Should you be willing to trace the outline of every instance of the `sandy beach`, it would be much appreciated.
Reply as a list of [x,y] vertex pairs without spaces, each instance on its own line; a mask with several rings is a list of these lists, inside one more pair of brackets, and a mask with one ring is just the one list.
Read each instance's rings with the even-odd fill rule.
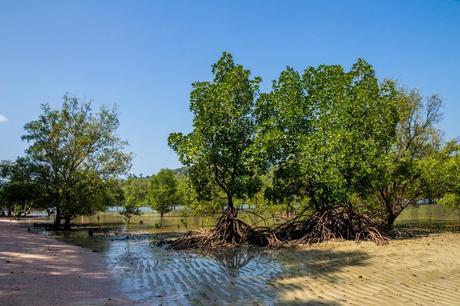
[[[287,255],[286,261],[291,263],[292,275],[276,281],[270,285],[279,290],[279,304],[303,304],[314,305],[318,304],[337,305],[460,305],[460,234],[442,233],[419,238],[392,241],[388,246],[378,246],[369,242],[358,243],[350,242],[332,242],[322,245],[303,247],[301,252]],[[303,267],[310,270],[310,274],[305,275],[305,271],[301,272]]]
[[7,219],[0,219],[0,305],[125,305],[129,302],[118,296],[110,275],[106,268],[103,256],[97,253],[36,234],[30,233],[15,222]]

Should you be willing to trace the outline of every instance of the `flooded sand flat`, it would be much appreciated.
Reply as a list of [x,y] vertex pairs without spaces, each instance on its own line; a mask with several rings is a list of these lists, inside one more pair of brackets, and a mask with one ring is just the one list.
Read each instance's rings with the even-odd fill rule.
[[206,252],[200,251],[177,252],[152,246],[147,239],[131,240],[112,240],[106,247],[105,252],[107,264],[120,291],[131,300],[140,305],[290,305],[397,305],[454,305],[460,302],[460,234],[432,234],[427,237],[393,241],[388,246],[377,246],[372,243],[339,242],[310,246],[303,246],[296,250],[266,250],[246,248],[224,249]]
[[120,289],[130,300],[147,305],[219,305],[252,304],[271,305],[276,298],[276,293],[268,289],[268,281],[277,277],[282,271],[282,267],[270,256],[256,250],[239,248],[235,249],[217,250],[205,253],[188,251],[184,252],[177,252],[152,246],[146,241],[131,241],[127,240],[113,242],[107,251],[107,263]]
[[[142,225],[136,222],[128,227],[120,224],[108,228],[110,235],[105,235],[104,224],[114,224],[119,215],[102,214],[80,223],[97,223],[100,233],[95,227],[93,237],[84,226],[79,230],[46,234],[64,241],[98,251],[102,255],[111,274],[118,292],[137,305],[322,305],[460,305],[460,234],[448,233],[432,234],[425,237],[392,241],[388,246],[377,246],[373,243],[333,242],[326,244],[300,247],[296,250],[275,250],[239,248],[218,250],[205,252],[201,250],[178,252],[167,250],[151,245],[150,236],[162,232],[185,231],[198,228],[214,219],[207,217],[185,217],[178,214],[164,219],[161,229],[155,226],[159,219],[154,213],[139,217],[144,221]],[[451,210],[435,205],[409,208],[397,221],[398,225],[409,226],[453,226],[458,228],[460,224],[460,210]],[[128,239],[123,233],[134,232],[146,233]]]

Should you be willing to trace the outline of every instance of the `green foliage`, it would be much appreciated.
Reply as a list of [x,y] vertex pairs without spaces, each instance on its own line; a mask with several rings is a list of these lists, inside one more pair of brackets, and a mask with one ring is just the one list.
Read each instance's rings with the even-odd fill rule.
[[33,208],[39,209],[47,207],[45,205],[47,199],[43,189],[34,172],[35,169],[28,159],[24,158],[19,158],[14,162],[4,161],[0,163],[0,203],[2,208],[6,209],[9,215],[14,214],[17,216],[25,215]]
[[126,223],[130,224],[131,220],[131,218],[135,215],[141,215],[141,211],[139,206],[137,204],[127,203],[125,202],[121,211],[119,211],[120,215],[122,215]]
[[397,216],[406,208],[411,205],[415,205],[418,201],[428,198],[433,199],[441,195],[433,194],[440,173],[436,171],[431,174],[428,172],[435,169],[443,157],[440,131],[435,127],[441,117],[440,109],[442,100],[436,95],[424,99],[417,90],[408,91],[400,89],[398,95],[397,103],[398,121],[395,130],[395,135],[392,146],[387,150],[386,165],[384,169],[382,183],[378,186],[376,194],[377,202],[374,206],[377,212],[381,211],[382,217],[388,226],[392,226]]
[[49,197],[49,207],[56,207],[56,224],[60,223],[61,214],[64,216],[67,228],[70,224],[70,219],[79,214],[90,214],[107,206],[113,198],[109,196],[109,181],[126,172],[130,166],[131,155],[124,152],[126,142],[119,139],[116,133],[119,123],[116,111],[102,107],[99,112],[93,114],[90,103],[83,103],[77,97],[64,96],[61,109],[52,109],[48,104],[42,105],[42,113],[37,120],[31,121],[25,125],[26,134],[21,138],[31,143],[27,150],[27,156],[36,168],[42,169],[39,175]]
[[176,172],[175,171],[175,176],[177,183],[177,205],[180,206],[189,206],[190,200],[190,190],[189,186],[187,182],[187,178],[181,171],[180,173]]
[[[416,91],[400,90],[392,80],[377,81],[373,67],[360,58],[348,72],[338,65],[310,67],[301,74],[288,67],[273,84],[271,92],[258,94],[260,78],[250,79],[250,72],[234,62],[230,55],[225,53],[212,69],[214,79],[210,82],[197,82],[193,84],[190,109],[194,113],[193,130],[191,134],[172,133],[169,138],[169,145],[177,152],[182,163],[187,166],[188,181],[187,204],[195,210],[208,213],[217,211],[225,205],[223,200],[227,199],[227,206],[233,207],[233,197],[238,202],[248,197],[257,208],[282,207],[289,212],[310,207],[320,210],[349,205],[378,214],[390,224],[404,208],[426,197],[441,199],[445,202],[456,201],[455,176],[455,159],[443,153],[440,134],[434,125],[439,121],[441,100],[436,95],[425,99]],[[441,178],[449,177],[449,183]]]
[[154,175],[151,179],[148,191],[148,199],[151,206],[160,213],[161,217],[166,213],[172,209],[172,207],[178,203],[177,182],[173,171],[169,169],[161,169],[158,174]]
[[181,162],[188,167],[188,178],[198,201],[209,203],[223,192],[227,200],[227,205],[233,208],[233,197],[241,198],[255,194],[259,188],[259,181],[256,175],[253,159],[247,153],[254,140],[255,121],[253,112],[254,104],[259,88],[260,78],[250,79],[250,71],[234,63],[232,56],[225,52],[216,64],[212,66],[213,81],[209,82],[194,82],[190,100],[190,109],[194,115],[192,132],[186,135],[179,133],[173,133],[169,136],[168,143],[178,154]]
[[62,107],[56,110],[45,104],[38,119],[26,124],[23,139],[30,143],[25,156],[13,162],[0,162],[0,207],[23,215],[32,208],[56,210],[56,225],[64,216],[67,226],[73,217],[83,214],[92,214],[112,204],[123,205],[121,213],[128,222],[133,215],[140,214],[141,205],[149,204],[162,215],[179,205],[188,207],[201,214],[215,214],[227,207],[231,218],[236,217],[235,207],[243,204],[259,211],[292,213],[306,210],[321,211],[344,206],[362,210],[380,217],[389,227],[405,208],[426,198],[451,207],[460,207],[460,145],[457,140],[444,143],[437,125],[441,118],[441,99],[436,95],[425,98],[418,91],[399,88],[391,79],[379,82],[371,65],[360,58],[348,72],[340,65],[323,65],[308,68],[301,74],[288,66],[273,83],[271,92],[259,93],[260,77],[251,78],[251,72],[235,62],[229,53],[224,53],[212,67],[212,80],[193,83],[190,98],[190,109],[193,114],[193,131],[187,134],[175,133],[169,134],[168,143],[185,167],[174,170],[164,169],[150,178],[130,177],[122,182],[118,178],[129,170],[131,155],[124,152],[126,142],[117,137],[119,122],[116,110],[103,107],[97,112],[93,112],[90,104],[70,96],[64,96]]
[[270,162],[260,165],[274,167],[272,185],[266,192],[268,197],[278,202],[296,202],[303,201],[318,210],[322,210],[341,205],[350,205],[356,195],[364,197],[371,193],[382,176],[385,160],[384,154],[391,145],[396,123],[395,86],[390,80],[379,83],[371,66],[362,60],[358,60],[348,73],[342,67],[322,65],[316,68],[311,67],[306,70],[302,77],[291,68],[287,68],[273,84],[273,90],[269,93],[261,96],[257,103],[258,137],[253,150],[260,160]]
[[99,211],[103,211],[108,205],[113,204],[112,200],[113,200],[110,181],[104,180],[95,170],[87,170],[85,171],[79,171],[74,174],[74,180],[75,184],[69,190],[67,195],[68,199],[61,208],[62,214],[65,216],[91,215]]
[[302,78],[299,73],[288,67],[280,76],[278,80],[273,82],[273,88],[271,92],[261,94],[257,102],[256,112],[258,125],[257,132],[257,140],[251,149],[253,154],[265,170],[271,172],[270,179],[273,183],[266,182],[265,197],[276,203],[289,203],[300,197],[305,198],[302,194],[303,184],[301,179],[300,162],[296,157],[300,152],[300,146],[303,137],[311,131],[312,108],[307,104]]
[[149,180],[145,178],[140,178],[130,177],[124,181],[123,185],[123,189],[125,201],[125,204],[132,206],[133,205],[141,206],[148,203],[147,197],[149,185]]
[[107,179],[106,183],[107,183],[108,192],[110,199],[110,204],[113,205],[118,206],[122,205],[125,201],[125,199],[123,187],[123,183],[120,179],[116,178],[109,178],[111,179]]
[[123,196],[124,198],[123,207],[120,213],[124,218],[129,225],[131,219],[133,215],[141,215],[141,211],[140,209],[143,204],[148,204],[147,194],[148,194],[149,183],[148,179],[143,178],[129,177],[123,184]]
[[460,207],[460,145],[458,141],[450,141],[438,152],[429,156],[421,161],[422,177],[421,179],[424,192],[429,199],[438,199],[437,203],[450,207]]
[[202,216],[205,215],[213,215],[221,212],[227,205],[227,200],[223,192],[216,192],[207,200],[199,200],[197,194],[192,186],[188,186],[187,189],[186,199],[186,203],[187,207],[191,209],[194,213],[194,214]]

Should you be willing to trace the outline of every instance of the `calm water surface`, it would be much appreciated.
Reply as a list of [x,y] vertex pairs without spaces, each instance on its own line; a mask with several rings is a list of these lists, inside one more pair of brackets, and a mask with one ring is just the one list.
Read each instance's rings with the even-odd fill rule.
[[422,205],[418,207],[410,207],[405,210],[401,214],[396,220],[395,224],[402,226],[425,226],[444,227],[449,228],[453,227],[459,230],[460,226],[460,209],[453,209],[438,205]]

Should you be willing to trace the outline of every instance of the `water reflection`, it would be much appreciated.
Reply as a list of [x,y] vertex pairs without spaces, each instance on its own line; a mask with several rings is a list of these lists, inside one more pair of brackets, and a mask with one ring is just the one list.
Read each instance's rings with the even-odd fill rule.
[[92,250],[96,252],[100,252],[104,253],[109,247],[110,241],[99,235],[94,236],[92,229],[83,229],[68,231],[59,231],[51,230],[42,227],[38,227],[28,226],[28,230],[39,234],[43,234],[55,239]]
[[248,248],[232,248],[230,249],[201,250],[191,251],[199,254],[197,255],[205,256],[215,261],[215,262],[221,270],[222,272],[227,273],[230,277],[235,278],[239,275],[240,269],[244,268],[248,264],[253,260],[256,255],[254,251]]
[[410,207],[403,211],[400,216],[396,220],[396,225],[403,226],[411,226],[434,227],[439,227],[447,229],[451,229],[455,230],[460,228],[460,209],[449,208],[441,205],[422,205],[418,207]]
[[217,250],[213,252],[177,252],[150,245],[147,240],[134,241],[130,240],[120,240],[111,242],[106,254],[107,262],[122,292],[131,299],[138,302],[159,303],[166,305],[175,305],[179,304],[190,305],[207,305],[217,303],[221,305],[232,305],[238,303],[254,303],[271,304],[275,299],[275,293],[268,287],[268,282],[282,272],[282,266],[271,257],[257,251],[245,248],[237,248],[229,250]]

